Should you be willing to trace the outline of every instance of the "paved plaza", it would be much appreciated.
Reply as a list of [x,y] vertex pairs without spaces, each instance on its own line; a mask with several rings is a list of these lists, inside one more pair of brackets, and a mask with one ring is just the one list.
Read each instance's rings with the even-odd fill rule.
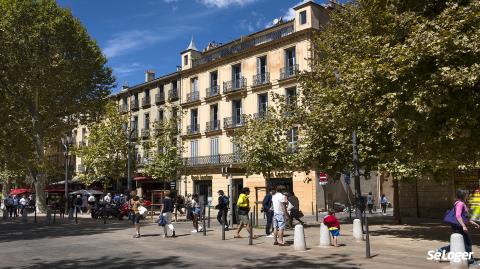
[[[446,244],[450,233],[449,228],[443,225],[437,220],[421,220],[405,219],[406,225],[392,225],[393,219],[381,216],[370,218],[371,242],[371,253],[374,258],[365,259],[365,242],[355,243],[352,236],[352,225],[347,224],[348,218],[343,220],[340,241],[344,246],[337,248],[318,248],[319,226],[314,217],[307,217],[308,226],[305,230],[308,250],[304,252],[295,252],[292,246],[281,247],[273,245],[273,239],[264,237],[262,228],[255,229],[255,234],[261,236],[253,241],[253,245],[248,245],[248,238],[233,239],[234,231],[226,231],[226,241],[221,241],[221,231],[214,218],[206,237],[201,233],[191,234],[192,226],[190,222],[175,223],[178,238],[162,238],[163,229],[149,220],[142,221],[142,238],[138,239],[131,238],[135,232],[128,221],[110,221],[106,224],[84,217],[79,218],[79,224],[56,220],[56,224],[44,225],[44,217],[40,216],[37,224],[31,223],[24,224],[17,220],[0,222],[0,268],[245,268],[346,268],[445,268],[449,263],[439,263],[426,260],[428,250],[436,249]],[[287,240],[293,243],[293,230],[287,230]],[[479,232],[474,232],[473,243],[479,242]],[[474,246],[474,253],[479,251],[478,246]],[[248,236],[246,231],[242,231],[244,237]]]

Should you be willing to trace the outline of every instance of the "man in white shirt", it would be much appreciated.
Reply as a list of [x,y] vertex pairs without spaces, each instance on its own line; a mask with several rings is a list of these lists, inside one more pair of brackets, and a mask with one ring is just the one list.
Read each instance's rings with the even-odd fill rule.
[[283,237],[283,233],[285,229],[287,218],[286,206],[288,202],[287,197],[283,194],[285,191],[285,186],[279,185],[276,189],[276,194],[272,196],[272,203],[274,214],[273,218],[274,230],[274,245],[286,246],[287,245],[284,241]]
[[19,202],[21,207],[20,215],[21,214],[23,214],[23,211],[27,205],[28,202],[25,196],[23,196],[20,200]]
[[112,194],[108,193],[107,194],[104,198],[104,201],[108,206],[111,202],[111,198],[112,200],[111,195]]

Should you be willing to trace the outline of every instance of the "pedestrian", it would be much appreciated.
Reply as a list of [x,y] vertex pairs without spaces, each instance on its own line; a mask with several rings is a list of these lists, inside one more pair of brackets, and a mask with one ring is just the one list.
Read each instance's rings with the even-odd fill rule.
[[373,214],[372,209],[373,211],[374,199],[372,193],[373,192],[369,192],[369,194],[367,196],[367,206],[370,214]]
[[337,247],[341,246],[338,243],[338,238],[340,235],[340,224],[338,220],[335,216],[335,210],[331,207],[328,211],[328,215],[324,218],[323,222],[328,228],[332,237],[333,241],[333,246]]
[[181,216],[185,215],[185,211],[182,209],[185,208],[185,200],[183,196],[181,195],[177,195],[175,201],[175,207],[178,213],[179,211]]
[[28,202],[25,195],[23,195],[19,202],[20,208],[20,214],[23,214],[23,212],[25,209],[28,203]]
[[130,200],[130,206],[132,213],[132,219],[134,226],[136,234],[135,233],[134,238],[139,238],[141,237],[140,230],[140,221],[141,217],[140,213],[139,208],[142,204],[139,197],[135,194]]
[[173,199],[171,197],[171,192],[167,189],[164,193],[164,197],[160,209],[161,215],[164,219],[165,220],[163,228],[164,228],[164,234],[163,236],[164,238],[168,236],[167,230],[167,226],[172,232],[172,237],[175,237],[175,229],[172,223],[171,223],[174,205]]
[[107,193],[107,194],[104,198],[104,202],[106,207],[110,207],[112,199],[111,194],[112,193]]
[[[217,192],[219,196],[218,199],[218,203],[215,207],[218,211],[217,217],[217,221],[222,225],[224,226],[225,230],[229,229],[227,221],[226,223],[226,218],[228,210],[229,198],[225,195],[223,190],[220,190]],[[224,222],[225,219],[225,224]]]
[[[456,200],[453,207],[454,213],[454,220],[448,220],[445,218],[444,220],[449,222],[452,229],[452,233],[460,233],[463,237],[465,248],[465,252],[472,254],[472,243],[470,234],[468,229],[466,225],[470,223],[477,228],[480,228],[480,225],[473,220],[469,219],[469,209],[466,204],[467,199],[469,194],[467,190],[463,189],[458,189],[456,192]],[[436,251],[440,252],[450,252],[450,246],[445,246]],[[473,255],[470,255],[468,262],[470,264],[474,263]]]
[[186,212],[186,216],[187,220],[193,220],[192,203],[192,201],[191,194],[187,194],[186,203],[185,201]]
[[195,193],[192,197],[193,198],[191,202],[192,212],[193,216],[192,217],[194,230],[190,231],[193,233],[197,233],[196,232],[202,231],[203,227],[198,224],[199,221],[202,213],[202,208],[199,199],[199,195]]
[[13,216],[13,204],[14,202],[12,196],[8,195],[7,199],[6,197],[4,204],[5,202],[6,209],[8,213],[8,215],[11,219]]
[[83,203],[81,195],[77,195],[77,196],[74,201],[74,205],[75,209],[74,214],[77,214],[77,212],[81,212],[79,213],[83,214],[82,207],[82,203]]
[[[251,233],[253,232],[250,225],[249,218],[250,204],[248,195],[250,194],[250,191],[248,187],[244,187],[240,192],[240,194],[238,198],[237,203],[239,223],[237,227],[236,233],[233,238],[242,238],[240,235],[240,231],[242,230],[245,225],[246,227],[248,232]],[[253,237],[253,233],[251,236]]]
[[275,188],[271,187],[270,187],[268,192],[265,196],[262,202],[262,212],[265,213],[266,218],[267,218],[265,230],[265,236],[268,237],[273,237],[272,225],[274,212],[273,213],[272,201],[272,197],[275,193]]
[[288,216],[286,208],[288,202],[287,197],[283,194],[286,189],[283,185],[279,185],[276,189],[276,193],[272,197],[272,204],[274,213],[273,217],[274,233],[274,245],[285,246],[289,245],[284,241],[283,235],[284,237],[284,231],[286,227],[286,223],[288,219]]
[[14,218],[18,217],[19,209],[19,200],[17,196],[15,194],[13,197],[13,212]]
[[383,193],[381,196],[381,201],[380,199],[382,211],[383,216],[384,215],[386,215],[386,210],[388,205],[388,201],[389,202],[387,198]]
[[299,201],[298,197],[295,196],[294,192],[292,192],[287,196],[289,212],[289,226],[293,228],[293,219],[295,219],[303,226],[306,224],[300,219],[305,215],[300,211],[299,206]]
[[95,206],[96,200],[95,196],[92,194],[90,194],[87,201],[89,208],[88,207],[88,212],[91,212],[93,207]]

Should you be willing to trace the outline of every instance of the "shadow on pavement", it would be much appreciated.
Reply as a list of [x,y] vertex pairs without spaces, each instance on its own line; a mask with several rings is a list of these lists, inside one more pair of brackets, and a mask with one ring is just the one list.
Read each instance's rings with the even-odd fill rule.
[[87,268],[106,268],[108,269],[115,268],[184,268],[193,266],[180,260],[180,257],[176,256],[171,256],[155,259],[151,259],[140,256],[138,258],[134,259],[122,257],[117,257],[105,256],[100,258],[90,259],[70,259],[51,261],[41,261],[31,260],[36,264],[29,265],[10,267],[3,267],[6,269],[14,269],[20,268],[25,269],[56,268],[54,269]]
[[332,254],[320,257],[322,259],[312,259],[291,255],[285,253],[281,253],[276,256],[263,259],[244,259],[244,262],[233,267],[235,268],[242,269],[250,269],[257,268],[266,269],[289,268],[318,268],[341,269],[355,269],[360,268],[356,264],[352,262],[348,254]]
[[33,223],[4,223],[0,224],[0,243],[7,242],[12,242],[26,240],[31,240],[47,238],[55,238],[73,236],[79,236],[99,234],[112,232],[118,230],[123,230],[131,228],[133,229],[131,222],[125,221],[117,222],[113,222],[105,224],[97,222],[93,220],[83,220],[78,224],[73,223],[53,224],[48,224],[48,225],[40,223],[35,224]]

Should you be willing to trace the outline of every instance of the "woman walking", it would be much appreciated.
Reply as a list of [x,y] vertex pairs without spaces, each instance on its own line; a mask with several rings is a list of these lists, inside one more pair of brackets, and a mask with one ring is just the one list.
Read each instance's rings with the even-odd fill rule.
[[171,196],[171,193],[168,189],[164,194],[165,196],[162,202],[161,209],[161,214],[165,221],[163,228],[164,228],[164,234],[163,236],[164,238],[168,236],[167,230],[167,226],[172,232],[172,237],[175,237],[175,232],[173,224],[171,222],[174,204],[173,199],[169,196]]
[[199,221],[201,216],[202,210],[201,204],[200,203],[198,194],[193,194],[192,199],[193,197],[191,204],[193,216],[193,224],[194,230],[190,231],[193,233],[197,233],[196,232],[202,231],[203,227],[198,224]]

